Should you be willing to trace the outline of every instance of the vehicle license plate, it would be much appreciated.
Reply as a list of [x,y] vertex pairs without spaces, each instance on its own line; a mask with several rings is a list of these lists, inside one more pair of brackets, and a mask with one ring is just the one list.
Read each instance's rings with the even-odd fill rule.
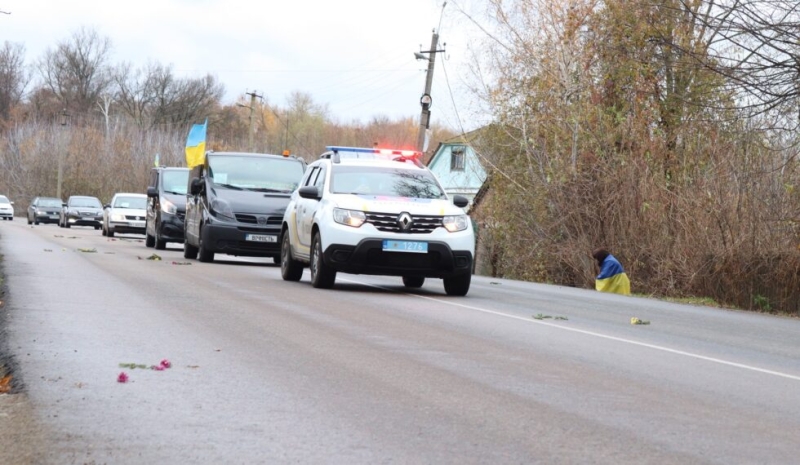
[[382,246],[383,251],[398,252],[427,253],[428,251],[428,242],[406,241],[384,240]]
[[250,234],[246,234],[246,241],[266,242],[277,243],[277,236],[273,235],[266,235]]
[[128,223],[129,227],[134,227],[141,228],[145,227],[145,223],[143,222],[130,222]]
[[83,221],[95,221],[95,218],[91,217],[85,217],[81,219],[83,219]]

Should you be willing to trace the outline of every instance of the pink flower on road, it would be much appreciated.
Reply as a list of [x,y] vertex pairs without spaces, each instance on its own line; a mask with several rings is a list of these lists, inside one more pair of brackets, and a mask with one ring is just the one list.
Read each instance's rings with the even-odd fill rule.
[[128,382],[129,377],[128,376],[125,372],[121,372],[118,376],[117,381],[120,383],[124,383]]
[[165,359],[164,359],[160,362],[160,366],[164,368],[171,368],[171,363],[169,360]]
[[163,371],[165,368],[164,366],[160,365],[152,365],[150,368],[153,370],[159,371]]

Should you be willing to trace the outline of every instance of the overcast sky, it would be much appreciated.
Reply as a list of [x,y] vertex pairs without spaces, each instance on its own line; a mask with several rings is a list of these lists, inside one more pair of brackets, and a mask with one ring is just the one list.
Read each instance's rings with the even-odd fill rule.
[[176,75],[198,77],[211,72],[226,87],[226,101],[231,102],[246,92],[256,91],[270,103],[283,105],[292,91],[309,93],[316,103],[328,105],[330,115],[340,121],[367,120],[374,116],[419,116],[419,99],[424,89],[427,61],[416,61],[413,53],[430,47],[432,30],[440,25],[440,43],[446,43],[446,53],[437,54],[434,75],[432,121],[459,130],[459,118],[469,130],[476,118],[470,107],[461,76],[465,71],[468,44],[475,39],[468,34],[464,19],[452,2],[442,9],[443,0],[146,0],[130,2],[107,0],[0,0],[0,9],[11,15],[0,14],[2,40],[25,44],[27,63],[37,61],[47,49],[68,38],[81,26],[92,27],[113,42],[112,63],[131,62],[138,68],[150,60],[166,65],[172,64]]

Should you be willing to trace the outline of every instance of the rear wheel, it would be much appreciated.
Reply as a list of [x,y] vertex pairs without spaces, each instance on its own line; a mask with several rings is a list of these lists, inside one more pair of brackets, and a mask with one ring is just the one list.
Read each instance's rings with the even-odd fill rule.
[[318,288],[330,288],[334,286],[336,275],[336,271],[324,263],[320,234],[316,233],[313,238],[312,243],[310,266],[311,272],[311,282],[313,287]]
[[283,280],[288,281],[298,281],[302,278],[303,270],[303,263],[293,259],[290,244],[289,234],[288,230],[284,232],[282,239],[280,263],[281,265],[281,272]]
[[471,274],[465,274],[442,279],[444,282],[444,287],[447,295],[458,296],[465,296],[468,292],[471,281]]
[[199,239],[198,256],[199,261],[208,263],[213,262],[215,254],[213,251],[211,251],[205,246],[203,238],[203,231],[202,226],[198,235]]
[[405,276],[401,279],[403,279],[404,286],[410,288],[420,288],[424,284],[425,278],[417,276]]

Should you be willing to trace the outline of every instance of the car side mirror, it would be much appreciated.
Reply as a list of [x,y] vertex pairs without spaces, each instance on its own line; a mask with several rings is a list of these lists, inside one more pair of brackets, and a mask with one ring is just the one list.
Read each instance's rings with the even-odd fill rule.
[[469,205],[469,201],[466,197],[459,195],[454,195],[453,198],[453,204],[458,207],[463,208],[467,207]]
[[158,196],[158,192],[156,188],[154,187],[148,187],[146,192],[148,197],[156,197]]
[[304,186],[298,189],[298,193],[300,197],[308,199],[321,199],[318,188],[315,186]]
[[190,189],[190,193],[193,195],[197,195],[201,192],[203,184],[202,180],[199,178],[194,178],[191,180]]

